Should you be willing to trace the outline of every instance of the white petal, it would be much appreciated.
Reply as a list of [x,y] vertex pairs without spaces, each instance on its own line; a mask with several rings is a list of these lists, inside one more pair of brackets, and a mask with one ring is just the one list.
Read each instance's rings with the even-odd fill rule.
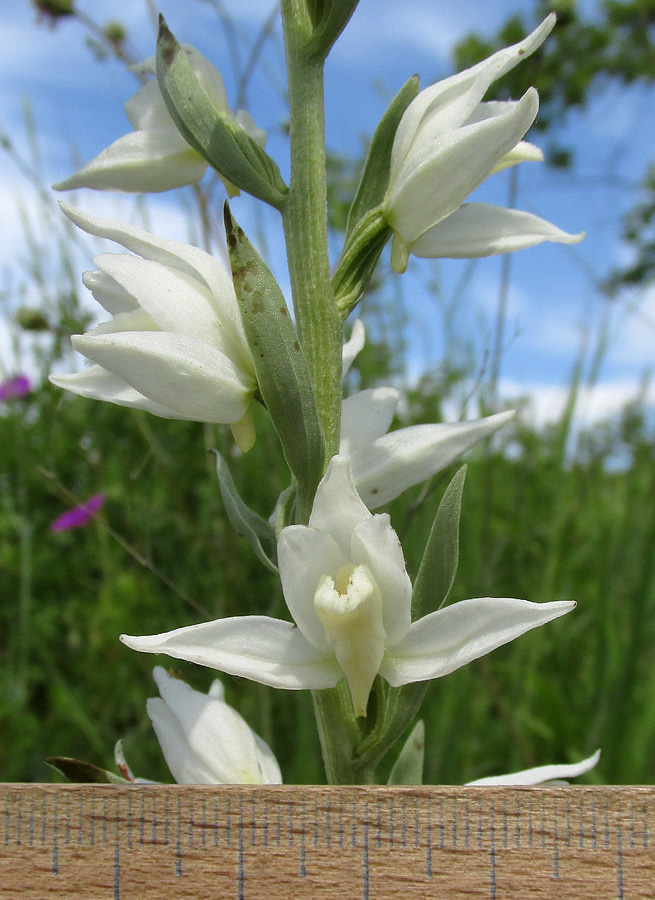
[[137,307],[135,310],[115,314],[110,320],[103,322],[92,328],[85,335],[92,336],[107,334],[115,334],[128,331],[159,331],[159,329],[151,317],[144,310]]
[[351,537],[354,527],[372,516],[358,495],[352,476],[348,460],[342,456],[334,456],[330,461],[326,473],[318,486],[309,523],[311,527],[328,533],[337,543],[346,559],[350,558]]
[[597,750],[591,757],[574,764],[555,764],[536,767],[506,775],[485,777],[468,783],[469,786],[531,786],[554,780],[575,778],[587,773],[596,766],[600,758],[601,751]]
[[325,655],[316,650],[293,624],[264,616],[244,616],[228,618],[181,628],[158,635],[146,636],[120,635],[123,643],[135,650],[152,653],[161,653],[274,687],[289,689],[322,689],[334,687],[343,674],[333,654]]
[[266,131],[257,126],[248,111],[240,109],[237,112],[235,117],[238,124],[261,149],[265,148],[267,137]]
[[95,264],[126,291],[132,294],[142,308],[162,330],[184,334],[205,342],[231,357],[240,351],[241,347],[235,347],[230,334],[226,332],[216,313],[209,290],[203,282],[185,273],[168,266],[132,255],[113,253],[96,256]]
[[283,780],[279,765],[276,758],[268,744],[257,734],[253,733],[256,746],[258,763],[262,778],[261,784],[281,784]]
[[60,207],[66,216],[78,227],[92,235],[114,241],[139,256],[177,269],[203,281],[209,289],[219,320],[232,331],[236,341],[247,347],[245,336],[231,278],[221,264],[208,253],[194,246],[161,238],[135,227],[88,215],[60,201]]
[[517,145],[502,158],[497,164],[494,169],[494,174],[511,166],[524,162],[543,162],[543,153],[539,147],[527,141],[520,141]]
[[519,142],[536,117],[538,106],[537,92],[531,87],[518,103],[513,104],[509,111],[495,117],[451,131],[436,139],[427,133],[421,135],[391,189],[385,203],[386,214],[390,225],[407,243],[413,243],[426,231],[457,209],[471,192],[489,176],[498,162]]
[[126,332],[118,334],[93,336],[74,336],[72,340],[74,347],[85,356],[119,377],[154,402],[171,409],[183,418],[198,421],[225,423],[238,422],[243,416],[252,398],[253,384],[226,356],[207,344],[186,336],[161,332]]
[[162,128],[154,130],[132,132],[118,139],[72,176],[52,186],[55,190],[64,191],[85,187],[101,190],[115,190],[129,192],[162,192],[197,182],[201,179],[207,168],[207,161],[186,143],[176,130]]
[[133,311],[138,305],[134,298],[114,281],[115,280],[102,272],[94,271],[89,271],[82,274],[82,282],[91,292],[93,296],[107,312],[113,315],[120,313]]
[[[131,97],[125,102],[124,107],[127,118],[134,131],[168,128],[177,131],[176,127],[169,113],[156,80],[151,80],[145,84]],[[178,141],[182,137],[178,131]]]
[[528,631],[547,623],[571,611],[577,605],[571,601],[561,601],[546,603],[533,603],[525,600],[504,598],[482,598],[461,601],[432,613],[413,623],[405,639],[387,651],[379,673],[394,686],[441,677],[511,641]]
[[199,773],[190,758],[187,740],[181,725],[170,708],[160,698],[149,698],[146,702],[146,709],[169,769],[177,783],[211,783],[211,779],[206,778],[205,773]]
[[206,57],[191,45],[184,44],[183,49],[196,76],[209,95],[217,111],[232,118],[233,116],[227,101],[227,96],[222,77],[218,71]]
[[[147,708],[168,765],[178,783],[262,783],[262,775],[259,764],[259,749],[253,732],[242,717],[225,702],[197,691],[184,682],[167,674],[163,667],[156,667],[153,674],[162,698],[149,700]],[[169,713],[172,713],[178,728],[173,728]]]
[[365,329],[362,320],[357,318],[353,324],[351,335],[349,340],[343,344],[342,353],[342,380],[346,376],[355,358],[363,348],[365,343]]
[[540,244],[545,241],[573,244],[583,240],[584,234],[569,234],[543,219],[527,212],[481,203],[469,203],[462,206],[444,220],[423,234],[412,247],[412,254],[422,258],[471,258],[511,252]]
[[411,603],[412,585],[406,570],[402,548],[387,514],[377,514],[356,527],[353,533],[351,559],[353,563],[366,565],[371,572],[379,589],[382,600],[382,618],[388,642],[392,645],[397,644],[408,632],[411,620]]
[[325,532],[301,525],[291,525],[281,531],[278,543],[278,562],[285,601],[294,620],[309,642],[320,651],[328,652],[330,647],[324,628],[315,610],[314,598],[318,585],[326,574],[336,577],[338,570],[349,561],[332,537]]
[[390,387],[382,387],[358,392],[343,400],[342,405],[340,454],[349,458],[353,467],[353,460],[358,453],[367,454],[372,443],[387,432],[391,424],[400,400],[400,391]]
[[528,56],[543,43],[555,24],[555,16],[551,13],[537,28],[521,42],[501,50],[472,67],[436,83],[419,94],[407,109],[397,130],[392,151],[390,181],[394,181],[411,148],[417,134],[426,119],[434,119],[442,130],[458,126],[471,115],[477,103],[492,83]]
[[400,495],[403,491],[429,478],[449,465],[469,450],[477,443],[493,434],[515,415],[512,410],[478,420],[450,424],[442,423],[411,426],[386,434],[369,447],[352,454],[351,463],[358,490],[366,505],[371,509],[381,506]]
[[78,373],[57,375],[50,375],[49,380],[56,385],[82,397],[110,402],[123,407],[142,409],[160,417],[172,419],[186,419],[187,417],[179,414],[160,404],[154,402],[145,397],[132,387],[119,378],[98,365],[91,365]]

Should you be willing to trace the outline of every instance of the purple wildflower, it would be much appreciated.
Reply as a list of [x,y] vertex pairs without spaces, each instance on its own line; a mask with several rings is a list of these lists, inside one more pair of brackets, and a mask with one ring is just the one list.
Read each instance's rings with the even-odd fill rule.
[[106,498],[102,492],[93,496],[84,503],[79,506],[65,512],[50,525],[50,532],[58,532],[84,526],[92,519],[102,506]]
[[25,375],[19,374],[11,377],[0,383],[0,401],[6,401],[23,397],[31,391],[31,384],[29,378]]

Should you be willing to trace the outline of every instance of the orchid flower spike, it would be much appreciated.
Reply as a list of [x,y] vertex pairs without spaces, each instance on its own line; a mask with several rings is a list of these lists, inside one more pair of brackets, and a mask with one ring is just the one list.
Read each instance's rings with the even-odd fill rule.
[[278,562],[285,600],[295,624],[265,616],[245,616],[221,619],[147,637],[121,636],[124,643],[138,651],[166,654],[275,687],[290,689],[324,689],[334,687],[343,676],[347,679],[356,716],[365,716],[372,684],[378,673],[394,687],[441,677],[525,633],[572,610],[576,603],[565,601],[538,604],[519,599],[491,598],[463,600],[411,622],[411,585],[404,563],[402,548],[386,514],[371,514],[358,494],[347,458],[334,456],[318,488],[308,526],[292,525],[282,529],[278,544]]
[[185,682],[169,674],[161,667],[155,667],[153,674],[161,696],[147,700],[147,710],[168,766],[178,784],[281,784],[282,778],[278,764],[268,744],[252,731],[245,721],[224,699],[224,690],[219,680],[214,681],[207,694],[195,690]]
[[422,91],[407,108],[397,130],[392,149],[389,184],[383,206],[385,219],[394,232],[391,255],[392,267],[399,272],[405,271],[410,252],[419,257],[479,257],[516,250],[548,241],[576,243],[585,236],[569,234],[532,214],[481,203],[463,204],[468,195],[493,173],[522,161],[541,161],[541,150],[521,140],[537,116],[539,96],[533,87],[518,101],[483,102],[483,98],[491,84],[536,50],[544,41],[554,26],[556,15],[550,14],[539,27],[521,42],[499,51],[477,65],[437,83]]
[[[125,103],[125,111],[133,131],[121,137],[73,175],[55,185],[54,190],[71,190],[82,187],[130,192],[161,192],[197,182],[202,178],[207,168],[207,161],[185,141],[170,115],[155,79],[148,82]],[[195,74],[221,114],[233,120],[263,149],[266,142],[266,133],[258,128],[245,110],[239,110],[235,115],[229,108],[222,78],[213,65],[193,47],[185,44],[183,48]],[[155,56],[134,67],[134,71],[155,75]],[[229,197],[239,194],[239,190],[227,180],[223,179]]]
[[50,376],[52,383],[82,396],[145,410],[161,417],[229,424],[242,451],[251,448],[255,438],[250,408],[256,385],[252,358],[244,332],[231,278],[214,258],[198,248],[156,237],[140,229],[96,218],[62,204],[63,211],[74,224],[91,234],[118,242],[132,254],[107,253],[94,258],[99,271],[85,273],[82,280],[112,318],[84,335],[72,336],[73,346],[95,364],[78,373]]

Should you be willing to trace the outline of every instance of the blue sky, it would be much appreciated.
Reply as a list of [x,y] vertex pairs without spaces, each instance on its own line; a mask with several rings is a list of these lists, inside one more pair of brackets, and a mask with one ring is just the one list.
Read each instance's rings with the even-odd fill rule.
[[[652,366],[655,341],[655,292],[639,297],[639,314],[629,314],[623,304],[609,310],[593,282],[627,257],[620,240],[621,215],[637,197],[623,183],[641,179],[655,141],[654,93],[640,85],[627,90],[597,91],[586,113],[573,115],[560,127],[558,138],[576,149],[576,165],[573,173],[557,173],[543,165],[525,164],[519,169],[517,206],[542,215],[568,231],[587,230],[587,240],[575,248],[547,245],[511,255],[506,348],[500,376],[503,397],[530,394],[539,423],[555,416],[563,405],[570,373],[585,334],[591,348],[609,313],[610,341],[595,391],[583,395],[578,412],[583,421],[613,413],[638,392],[644,370]],[[78,22],[62,21],[54,31],[36,24],[30,4],[0,0],[0,123],[18,147],[26,147],[22,108],[25,98],[30,100],[39,138],[44,180],[52,184],[76,168],[72,160],[87,161],[128,129],[121,104],[136,90],[135,80],[118,62],[95,63],[84,41],[84,31]],[[511,12],[531,12],[533,0],[467,0],[361,0],[351,23],[330,56],[326,73],[327,142],[332,150],[350,155],[374,128],[388,100],[410,75],[418,71],[424,86],[450,73],[449,48],[470,29],[491,33]],[[481,362],[491,332],[500,289],[501,257],[479,261],[468,271],[466,262],[416,263],[403,279],[405,306],[410,318],[409,369],[412,374],[438,366],[443,350],[443,323],[445,319]],[[230,53],[212,4],[195,0],[162,0],[160,7],[178,38],[196,45],[222,71],[231,100],[236,95]],[[269,132],[269,149],[286,171],[287,147],[279,126],[282,115],[283,59],[278,25],[250,86],[247,99],[255,121]],[[32,209],[28,187],[12,164],[3,158],[0,174],[0,271],[9,272],[25,251],[16,202]],[[123,20],[138,54],[145,57],[153,51],[154,38],[147,3],[136,0],[79,0],[78,5],[100,21]],[[186,239],[185,218],[173,193],[157,196],[151,206],[152,230],[166,237]],[[250,41],[274,5],[273,0],[224,0],[240,34]],[[134,199],[81,190],[71,199],[84,210],[120,219],[133,218]],[[275,272],[285,287],[280,223],[268,212],[264,219],[265,236]],[[489,180],[479,198],[505,204],[510,187],[506,172]],[[255,221],[254,201],[245,197],[234,202],[234,214],[247,226]],[[0,364],[12,366],[7,335],[0,343]],[[578,5],[592,13],[597,3],[588,0]],[[429,279],[439,284],[438,293],[425,288]],[[464,273],[470,273],[463,289],[455,294]]]

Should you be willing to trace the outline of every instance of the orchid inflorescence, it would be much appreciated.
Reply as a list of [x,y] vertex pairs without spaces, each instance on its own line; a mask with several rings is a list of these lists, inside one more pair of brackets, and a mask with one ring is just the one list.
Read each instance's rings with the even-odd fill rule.
[[[161,18],[156,54],[138,67],[138,73],[154,75],[125,106],[132,129],[56,188],[157,192],[200,181],[209,166],[220,177],[230,198],[246,192],[281,212],[293,302],[293,320],[276,279],[225,205],[225,222],[230,272],[207,252],[61,205],[64,213],[81,230],[120,245],[125,252],[102,253],[82,280],[111,318],[72,342],[92,364],[77,373],[53,375],[52,382],[84,397],[144,410],[159,417],[229,425],[240,451],[247,452],[256,440],[251,404],[264,405],[279,437],[291,481],[273,510],[251,511],[239,496],[226,461],[217,454],[218,481],[229,519],[281,586],[290,618],[255,615],[227,617],[148,636],[122,636],[123,643],[137,651],[163,654],[276,688],[312,691],[328,781],[371,782],[379,759],[412,725],[428,683],[573,610],[572,600],[538,603],[516,598],[476,598],[447,603],[457,567],[458,528],[465,468],[455,474],[438,509],[414,584],[407,573],[403,551],[387,512],[376,512],[404,491],[433,477],[512,419],[511,410],[468,422],[422,424],[389,431],[402,396],[392,385],[363,390],[342,399],[342,380],[364,344],[364,325],[356,318],[344,343],[344,321],[362,300],[381,253],[389,242],[392,269],[404,273],[410,257],[476,257],[510,252],[546,241],[571,243],[582,240],[531,214],[466,200],[485,179],[507,167],[543,157],[524,137],[538,113],[538,94],[531,87],[519,101],[485,102],[491,84],[541,46],[556,22],[552,13],[531,35],[467,70],[420,91],[417,78],[410,79],[393,100],[375,132],[349,216],[341,256],[330,275],[325,196],[322,75],[327,56],[359,0],[328,0],[320,5],[282,0],[290,107],[291,170],[288,186],[265,148],[266,136],[245,111],[230,110],[221,75],[196,49],[179,43]],[[162,697],[149,700],[147,710],[173,776],[180,783],[281,783],[282,775],[270,748],[225,701],[219,680],[204,695],[157,666],[153,672]],[[583,774],[596,764],[598,754],[578,764],[536,768],[487,782],[519,784]],[[389,779],[396,784],[403,770],[419,781],[423,757],[422,722],[417,723]],[[93,498],[72,517],[92,515]],[[121,773],[133,779],[118,747]]]

